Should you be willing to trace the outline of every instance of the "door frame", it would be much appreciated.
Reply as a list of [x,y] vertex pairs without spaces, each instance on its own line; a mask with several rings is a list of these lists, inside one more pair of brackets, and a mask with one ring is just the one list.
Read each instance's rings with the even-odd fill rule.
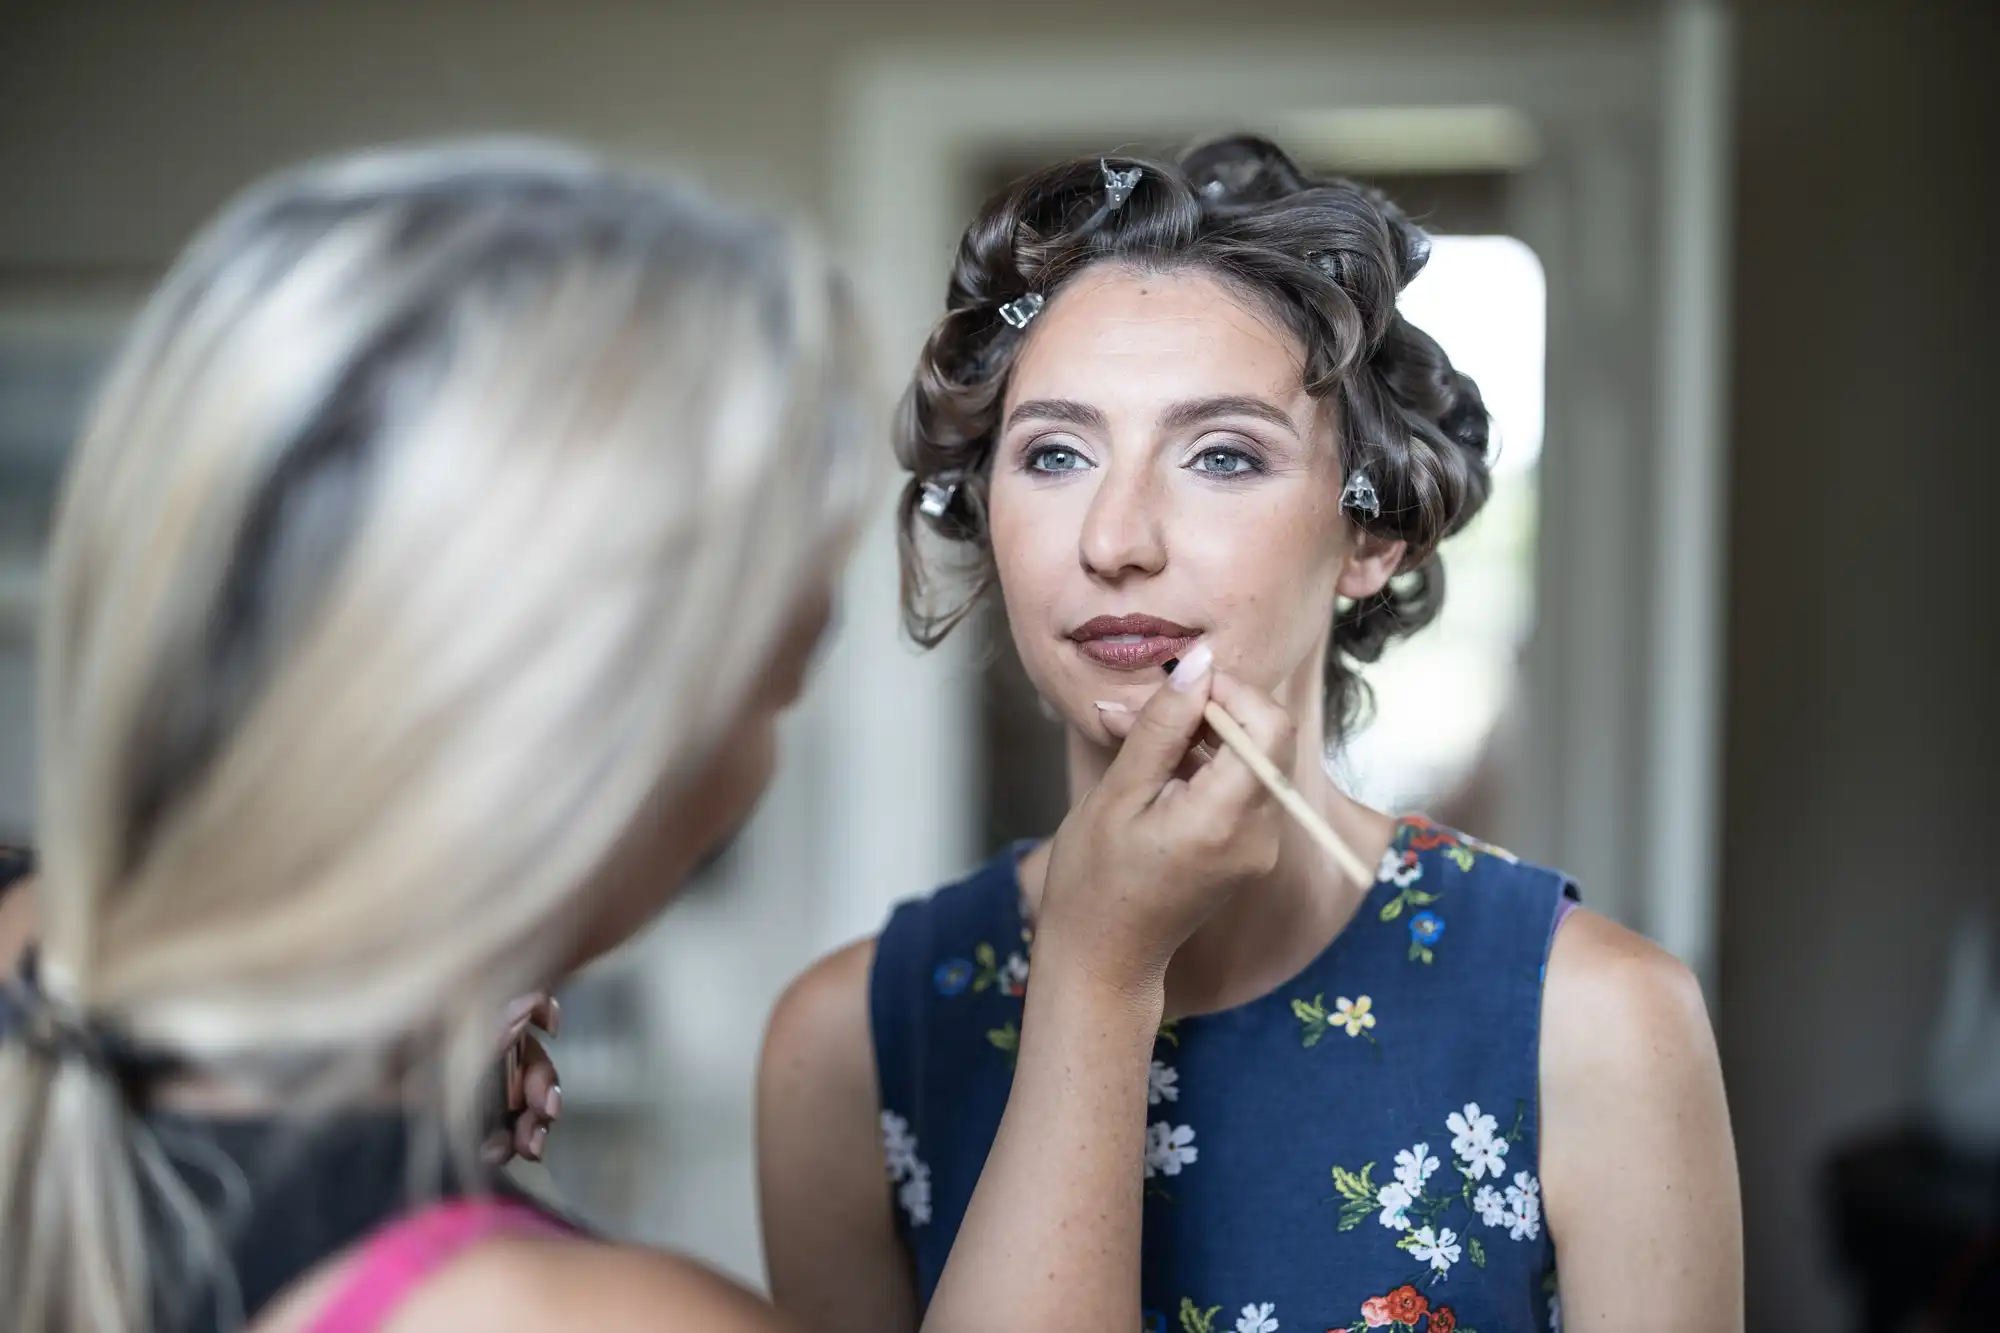
[[[950,257],[970,209],[974,164],[1004,149],[1119,127],[1121,132],[1173,139],[1243,127],[1284,135],[1306,119],[1349,110],[1385,132],[1391,170],[1397,121],[1434,128],[1440,113],[1505,112],[1533,133],[1490,136],[1518,172],[1510,228],[1538,252],[1549,278],[1548,388],[1534,632],[1525,654],[1527,735],[1501,821],[1525,853],[1574,872],[1592,905],[1651,934],[1705,975],[1713,958],[1721,617],[1729,22],[1715,3],[1689,0],[1638,20],[1593,25],[1526,23],[1338,27],[1255,42],[1040,43],[882,48],[855,59],[842,74],[834,128],[832,217],[877,335],[886,384],[896,385],[934,319]],[[954,641],[922,656],[895,634],[896,553],[885,500],[843,588],[847,625],[812,704],[808,758],[819,807],[820,944],[829,945],[874,930],[891,904],[963,871],[977,853],[976,645]]]

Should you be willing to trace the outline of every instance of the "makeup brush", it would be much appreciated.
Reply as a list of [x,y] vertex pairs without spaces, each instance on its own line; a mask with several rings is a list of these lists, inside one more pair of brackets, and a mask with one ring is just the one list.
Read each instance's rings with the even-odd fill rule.
[[[1340,870],[1359,887],[1366,889],[1375,878],[1357,855],[1298,792],[1285,775],[1273,764],[1236,720],[1218,703],[1211,699],[1205,706],[1203,716],[1208,726],[1251,770],[1282,806],[1331,858]],[[1169,659],[1161,665],[1170,676],[1178,664],[1178,659]]]

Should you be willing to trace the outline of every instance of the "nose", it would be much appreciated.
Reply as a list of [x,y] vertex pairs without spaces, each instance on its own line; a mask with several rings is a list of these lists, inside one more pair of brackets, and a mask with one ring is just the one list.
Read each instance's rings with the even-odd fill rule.
[[1154,574],[1164,567],[1167,553],[1157,494],[1146,469],[1123,469],[1112,467],[1106,469],[1087,510],[1079,544],[1080,563],[1089,575],[1107,581],[1116,581],[1130,574]]

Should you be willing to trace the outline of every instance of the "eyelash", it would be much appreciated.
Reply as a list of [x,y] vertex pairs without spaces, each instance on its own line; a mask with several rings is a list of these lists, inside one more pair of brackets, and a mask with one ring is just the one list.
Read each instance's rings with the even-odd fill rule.
[[[1232,445],[1209,445],[1198,452],[1188,467],[1197,474],[1223,480],[1228,480],[1261,474],[1267,471],[1265,464],[1250,451]],[[1203,461],[1217,455],[1239,461],[1245,466],[1226,472],[1211,471],[1196,466]]]
[[[1021,466],[1023,471],[1038,475],[1051,476],[1068,472],[1085,470],[1090,461],[1076,448],[1069,445],[1053,443],[1041,443],[1030,447],[1023,456]],[[1040,466],[1042,460],[1056,454],[1066,454],[1084,463],[1086,467],[1047,468]]]
[[[1210,445],[1198,451],[1185,470],[1217,480],[1230,480],[1262,474],[1268,470],[1264,463],[1249,450],[1230,445]],[[1079,449],[1069,445],[1053,443],[1042,443],[1030,447],[1022,456],[1021,469],[1033,475],[1052,476],[1069,472],[1087,470],[1092,464]],[[1243,465],[1225,472],[1198,467],[1202,460],[1219,457],[1238,461]],[[1082,466],[1058,467],[1042,467],[1042,461],[1056,455],[1067,455],[1080,461]]]

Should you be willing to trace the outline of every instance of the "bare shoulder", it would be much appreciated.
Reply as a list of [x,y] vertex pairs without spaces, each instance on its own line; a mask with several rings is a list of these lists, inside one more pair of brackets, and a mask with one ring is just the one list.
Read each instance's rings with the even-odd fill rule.
[[1720,1064],[1700,987],[1687,967],[1645,938],[1589,911],[1576,911],[1560,928],[1549,960],[1541,1025],[1540,1168],[1543,1207],[1562,1273],[1562,1316],[1567,1325],[1641,1330],[1742,1327],[1741,1211],[1731,1128]]
[[1599,1080],[1609,1075],[1643,1080],[1678,1077],[1689,1061],[1713,1061],[1713,1042],[1705,1002],[1695,976],[1678,959],[1638,933],[1585,908],[1573,912],[1557,933],[1548,967],[1541,1024],[1545,1094],[1552,1079],[1559,1086],[1573,1078]]
[[502,1238],[476,1246],[419,1290],[384,1328],[385,1333],[542,1333],[551,1328],[589,1328],[614,1333],[674,1333],[677,1329],[710,1333],[786,1333],[794,1327],[764,1300],[700,1264],[675,1255],[635,1247],[570,1240]]
[[908,1254],[897,1234],[886,1167],[869,1000],[875,942],[868,939],[830,954],[801,975],[782,996],[769,1023],[759,1075],[756,1107],[760,1212],[771,1291],[777,1304],[820,1333],[899,1333],[917,1328],[918,1320]]
[[768,1088],[806,1077],[823,1089],[831,1076],[842,1087],[853,1087],[857,1080],[873,1094],[874,1072],[869,1010],[869,985],[876,941],[869,937],[822,957],[789,985],[776,1004],[766,1031],[761,1080]]

